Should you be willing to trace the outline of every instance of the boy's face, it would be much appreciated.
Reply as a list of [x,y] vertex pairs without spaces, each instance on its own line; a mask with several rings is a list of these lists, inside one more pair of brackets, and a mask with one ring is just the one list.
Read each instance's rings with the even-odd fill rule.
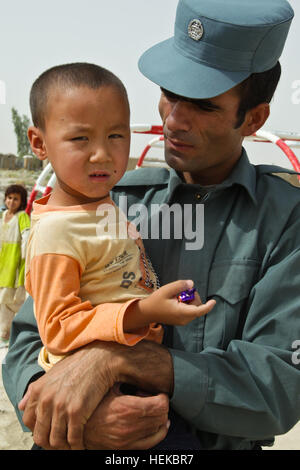
[[114,185],[118,182],[126,170],[128,161],[130,144],[130,114],[127,100],[118,88],[114,86],[104,86],[97,89],[93,89],[86,87],[76,87],[66,90],[54,89],[49,97],[47,105],[44,132],[39,129],[43,142],[41,147],[42,157],[39,153],[38,158],[48,158],[55,172],[58,183],[53,191],[54,199],[65,205],[74,205],[97,201],[106,196]]

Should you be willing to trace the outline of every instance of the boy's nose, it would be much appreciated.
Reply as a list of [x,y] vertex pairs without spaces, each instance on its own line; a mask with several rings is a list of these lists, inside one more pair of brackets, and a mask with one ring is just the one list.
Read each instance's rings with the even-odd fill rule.
[[108,152],[105,148],[98,148],[93,151],[89,159],[91,163],[104,162],[112,160]]

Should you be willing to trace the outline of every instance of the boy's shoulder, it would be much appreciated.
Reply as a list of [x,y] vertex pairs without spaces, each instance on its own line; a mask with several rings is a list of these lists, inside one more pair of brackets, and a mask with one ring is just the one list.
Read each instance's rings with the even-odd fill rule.
[[31,220],[31,233],[28,246],[31,254],[31,258],[36,255],[52,254],[68,256],[77,260],[83,266],[84,253],[86,244],[84,243],[86,236],[86,229],[85,224],[80,221],[77,213],[65,211],[49,211],[42,214],[33,214]]
[[69,226],[70,228],[70,219],[67,211],[46,211],[42,213],[37,213],[33,211],[31,217],[31,227],[33,235],[42,239],[45,243],[50,240],[50,241],[55,240],[57,241],[61,239],[67,238],[70,233]]

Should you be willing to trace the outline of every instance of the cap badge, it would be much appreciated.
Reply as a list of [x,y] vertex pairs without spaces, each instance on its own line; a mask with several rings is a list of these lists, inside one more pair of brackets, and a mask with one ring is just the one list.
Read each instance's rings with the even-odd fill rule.
[[198,41],[202,38],[204,31],[203,26],[200,20],[196,19],[194,19],[189,23],[188,28],[188,33],[189,37],[196,41]]

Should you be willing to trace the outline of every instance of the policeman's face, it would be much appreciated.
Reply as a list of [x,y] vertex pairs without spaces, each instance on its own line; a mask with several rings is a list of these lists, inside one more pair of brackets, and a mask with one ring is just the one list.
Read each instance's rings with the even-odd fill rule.
[[185,179],[188,183],[215,184],[219,183],[225,179],[241,155],[243,135],[243,126],[236,128],[237,114],[240,99],[236,90],[232,89],[214,98],[197,100],[186,99],[163,89],[159,104],[159,111],[162,119],[165,139],[165,158],[167,163],[176,170],[183,173]]

